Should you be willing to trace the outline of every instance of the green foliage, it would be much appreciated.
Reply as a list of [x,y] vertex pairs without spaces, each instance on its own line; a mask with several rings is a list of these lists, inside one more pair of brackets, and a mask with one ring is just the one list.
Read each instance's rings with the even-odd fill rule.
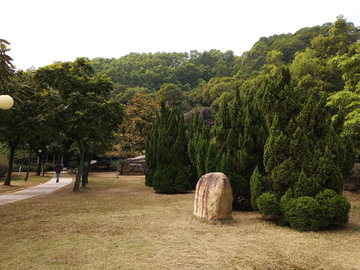
[[111,162],[110,162],[108,170],[111,171],[117,171],[118,168],[122,162],[122,160],[111,160]]
[[[325,94],[317,102],[311,91],[302,106],[300,97],[290,91],[292,87],[290,74],[283,68],[275,82],[265,82],[264,88],[258,94],[260,106],[269,126],[271,122],[270,135],[264,149],[264,163],[271,185],[269,192],[273,192],[280,201],[281,214],[280,219],[280,224],[288,224],[295,229],[303,231],[312,230],[317,230],[330,224],[335,223],[335,219],[325,218],[326,208],[323,203],[319,204],[315,198],[325,189],[329,189],[340,197],[343,189],[343,178],[342,171],[347,174],[351,168],[354,158],[351,146],[345,144],[351,143],[344,138],[340,138],[331,122],[325,107],[327,98]],[[341,130],[341,118],[336,124],[337,130]],[[261,195],[256,201],[261,211],[260,202]],[[340,210],[341,220],[345,221],[344,214]],[[346,152],[345,147],[350,150],[348,155]],[[259,177],[254,177],[254,184]],[[257,194],[252,202],[255,204]],[[279,202],[274,196],[273,201]],[[285,98],[281,97],[286,92]],[[285,101],[291,98],[291,102]]]
[[45,119],[51,121],[53,129],[65,135],[76,144],[80,155],[80,160],[78,166],[78,172],[74,186],[74,191],[79,191],[80,178],[83,170],[83,164],[85,152],[95,149],[109,149],[115,138],[114,134],[117,130],[123,121],[124,115],[123,106],[114,101],[108,101],[107,99],[112,88],[112,84],[109,78],[99,74],[95,75],[94,70],[89,61],[84,58],[79,58],[72,62],[57,63],[38,69],[35,73],[34,78],[39,88],[44,89],[43,98],[43,102],[48,105],[44,115]]
[[[37,172],[38,168],[38,166],[30,166],[30,168],[29,172]],[[28,165],[21,165],[21,170],[22,172],[26,172],[28,168]],[[44,170],[47,171],[54,171],[54,167],[51,163],[52,166],[50,166],[49,165],[48,170]],[[14,164],[13,171],[16,172],[14,171],[19,171],[19,166],[15,166]]]
[[137,153],[141,153],[145,150],[146,138],[150,134],[153,123],[155,122],[156,114],[159,110],[159,103],[150,96],[145,94],[137,93],[132,98],[125,107],[125,112],[124,123],[121,125],[117,134],[118,143],[116,149],[119,153],[123,151],[135,154]]
[[1,156],[0,157],[0,175],[1,177],[6,175],[6,174],[8,170],[8,161],[5,157]]
[[194,50],[189,53],[164,53],[166,52],[152,54],[152,53],[147,54],[131,53],[118,59],[110,59],[98,58],[92,59],[92,64],[96,72],[104,74],[111,77],[114,83],[131,86],[132,88],[137,87],[145,87],[153,91],[158,91],[163,84],[168,83],[172,83],[178,86],[183,90],[196,87],[201,80],[208,81],[215,76],[231,76],[233,73],[235,62],[238,57],[234,55],[232,51],[221,52],[217,50],[213,50],[201,52]]
[[325,214],[323,209],[316,199],[310,197],[304,196],[306,197],[300,197],[289,201],[287,206],[287,210],[285,214],[285,219],[289,222],[291,227],[297,230],[302,231],[317,231],[326,224],[325,218]]
[[173,83],[166,83],[161,86],[160,90],[156,92],[156,97],[160,100],[164,100],[171,106],[179,106],[183,100],[184,99],[183,95],[183,91],[182,93],[181,88]]
[[234,98],[229,106],[226,95],[221,101],[214,129],[216,157],[214,157],[218,164],[217,170],[222,172],[227,175],[232,187],[234,200],[234,204],[241,203],[250,203],[250,179],[256,166],[258,166],[260,173],[264,173],[263,162],[263,149],[267,136],[267,130],[264,119],[260,113],[252,97],[242,99],[240,96],[240,91],[237,84]]
[[308,196],[314,198],[322,189],[321,185],[319,184],[317,179],[315,179],[312,177],[307,177],[304,172],[303,170],[302,170],[299,176],[299,178],[296,182],[294,186],[294,198],[300,198],[298,197]]
[[267,177],[261,175],[257,166],[254,171],[253,174],[250,179],[250,189],[251,197],[250,201],[251,205],[255,211],[259,210],[258,203],[258,198],[270,188]]
[[188,140],[186,136],[186,132],[183,114],[181,114],[173,109],[171,110],[162,99],[160,113],[157,117],[153,126],[152,131],[146,142],[146,161],[148,166],[148,170],[146,177],[145,184],[149,186],[153,186],[154,190],[159,193],[167,193],[171,194],[176,193],[183,193],[191,190],[192,186],[190,182],[190,174],[188,170],[189,164],[190,163],[187,150],[188,146]]
[[209,143],[206,156],[205,159],[205,173],[217,172],[216,171],[217,166],[216,157],[216,152],[215,147],[213,143]]
[[145,178],[145,185],[150,186],[152,186],[152,180],[157,168],[157,161],[156,156],[157,150],[158,130],[158,121],[154,121],[156,122],[153,124],[150,136],[147,137],[146,142],[146,153],[145,158],[147,166],[147,170]]
[[211,157],[209,161],[208,153],[210,145],[209,139],[210,135],[210,129],[207,123],[205,123],[203,115],[200,116],[200,111],[199,114],[195,114],[192,116],[190,124],[188,149],[189,158],[193,167],[196,168],[198,180],[203,175],[207,173],[206,165],[208,162],[209,169],[215,172],[213,164],[217,164],[213,159],[214,156]]
[[72,170],[76,169],[78,165],[77,161],[71,161],[70,160],[69,165]]
[[329,189],[325,189],[324,191],[318,194],[315,198],[318,202],[323,210],[324,210],[328,225],[329,224],[346,224],[349,218],[348,214],[350,210],[351,206],[344,196],[338,194],[333,190]]
[[277,217],[280,213],[280,205],[275,194],[271,192],[264,192],[259,198],[258,196],[257,202],[258,208],[260,211],[264,216],[268,216]]
[[14,60],[6,53],[11,50],[10,49],[6,47],[11,44],[10,43],[4,39],[0,39],[0,86],[5,85],[6,83],[10,81],[10,79],[14,74],[14,67],[12,63],[10,62]]
[[158,193],[174,194],[175,193],[185,193],[191,190],[191,185],[190,185],[188,173],[186,168],[180,164],[176,167],[172,164],[166,164],[156,171],[153,177],[153,186],[154,190]]
[[49,163],[45,163],[47,164],[44,164],[44,171],[48,172],[49,171],[55,171],[55,168],[54,164]]

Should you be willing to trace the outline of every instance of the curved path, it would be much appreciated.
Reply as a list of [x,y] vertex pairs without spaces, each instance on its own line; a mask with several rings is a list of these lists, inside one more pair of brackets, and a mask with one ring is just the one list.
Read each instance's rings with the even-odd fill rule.
[[54,173],[54,177],[49,181],[43,184],[33,187],[15,192],[2,195],[0,195],[0,205],[9,203],[38,196],[49,193],[53,191],[63,187],[71,183],[72,179],[69,174],[65,173],[61,173],[58,184],[57,182],[56,184],[56,176]]

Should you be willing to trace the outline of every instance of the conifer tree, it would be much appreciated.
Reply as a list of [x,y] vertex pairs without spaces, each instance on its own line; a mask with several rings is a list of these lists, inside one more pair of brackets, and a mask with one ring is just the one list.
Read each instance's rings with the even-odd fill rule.
[[154,190],[159,193],[183,193],[191,190],[190,177],[188,169],[189,162],[190,162],[188,154],[188,143],[186,135],[186,130],[183,115],[173,109],[171,110],[162,100],[160,112],[153,126],[150,138],[147,139],[146,160],[148,167],[145,184],[149,186],[153,186]]
[[245,98],[243,101],[240,97],[239,87],[237,85],[235,96],[230,107],[228,106],[226,96],[222,100],[219,108],[219,112],[215,124],[215,136],[216,140],[215,147],[217,154],[217,170],[226,174],[232,186],[233,192],[234,204],[250,202],[250,178],[255,168],[259,165],[260,170],[263,171],[263,149],[267,136],[267,129],[264,119],[257,108],[256,104],[252,98]]
[[215,147],[213,143],[209,143],[207,151],[206,159],[205,160],[205,173],[217,172],[216,171],[217,166],[217,162],[215,158],[213,157],[216,157],[216,152]]
[[152,186],[152,182],[153,176],[156,171],[157,167],[157,161],[156,157],[157,149],[158,129],[157,121],[153,124],[151,133],[148,137],[146,141],[146,153],[145,158],[147,166],[147,171],[145,177],[145,185],[150,186]]
[[[296,95],[296,91],[292,88],[290,75],[287,69],[283,68],[276,82],[267,82],[262,90],[258,92],[259,105],[268,123],[271,123],[270,134],[264,149],[264,165],[271,187],[269,191],[259,196],[257,191],[260,177],[258,171],[254,172],[251,184],[252,195],[251,202],[265,215],[271,214],[280,217],[282,224],[288,224],[295,229],[303,231],[310,230],[317,230],[332,223],[345,223],[348,219],[349,206],[346,200],[342,195],[343,183],[342,167],[346,171],[350,166],[346,164],[349,157],[345,153],[345,147],[332,124],[325,108],[326,104],[326,96],[321,97],[320,101],[316,102],[312,94],[309,95],[304,105],[300,106],[300,100]],[[337,215],[329,214],[328,208],[336,209]],[[330,201],[335,203],[330,206]],[[337,130],[341,129],[338,124]]]

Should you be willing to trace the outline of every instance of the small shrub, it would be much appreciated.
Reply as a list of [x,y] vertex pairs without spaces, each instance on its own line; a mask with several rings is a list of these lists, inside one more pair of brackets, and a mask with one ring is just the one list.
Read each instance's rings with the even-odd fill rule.
[[110,164],[109,165],[109,171],[116,171],[118,167],[119,167],[122,162],[122,160],[112,160]]
[[54,165],[50,163],[46,163],[44,166],[44,170],[47,171],[54,171],[55,170],[55,166]]
[[265,216],[278,216],[280,213],[280,205],[278,201],[277,200],[276,195],[272,192],[265,192],[259,197],[257,201],[258,203],[258,207],[261,213]]
[[296,199],[291,200],[288,202],[287,211],[285,214],[285,219],[289,222],[291,227],[297,230],[302,231],[318,231],[322,227],[326,226],[326,222],[325,213],[316,199],[307,196],[305,197],[300,197]]
[[5,176],[7,172],[8,168],[8,162],[6,158],[5,157],[1,157],[0,155],[0,176]]
[[329,224],[343,224],[347,223],[349,218],[348,214],[350,210],[351,206],[344,196],[338,194],[333,190],[329,189],[325,189],[324,191],[319,193],[315,198],[317,200],[324,211]]

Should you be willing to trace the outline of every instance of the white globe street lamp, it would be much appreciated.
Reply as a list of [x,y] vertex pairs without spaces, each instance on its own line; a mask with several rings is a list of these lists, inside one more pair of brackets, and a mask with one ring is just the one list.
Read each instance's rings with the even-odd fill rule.
[[4,109],[5,110],[9,109],[13,106],[14,102],[13,98],[11,96],[7,95],[0,95],[0,109]]

